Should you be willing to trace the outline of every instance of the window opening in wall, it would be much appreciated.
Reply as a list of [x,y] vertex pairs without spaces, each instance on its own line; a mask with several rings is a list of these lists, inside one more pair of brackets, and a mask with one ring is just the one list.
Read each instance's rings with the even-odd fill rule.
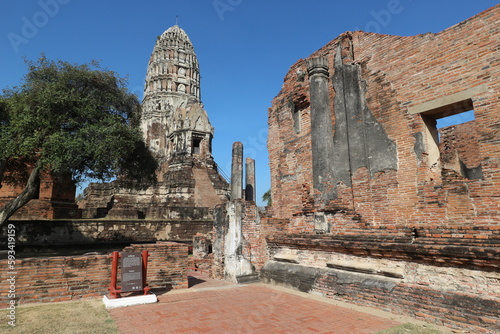
[[462,101],[420,113],[427,127],[426,132],[427,151],[429,160],[431,167],[441,165],[441,172],[443,176],[457,174],[468,179],[481,179],[483,178],[476,125],[472,101],[471,99]]
[[193,138],[192,147],[192,154],[200,154],[201,148],[200,150],[201,144],[201,139],[199,138]]
[[461,113],[450,116],[446,116],[442,118],[440,118],[436,120],[437,124],[438,134],[438,140],[440,136],[440,134],[439,130],[447,127],[461,124],[476,120],[475,119],[474,112],[474,110],[470,110]]
[[289,102],[289,106],[291,111],[293,122],[293,126],[295,134],[299,134],[301,131],[301,122],[303,110],[309,106],[308,102],[305,96],[300,96],[296,99],[290,98]]

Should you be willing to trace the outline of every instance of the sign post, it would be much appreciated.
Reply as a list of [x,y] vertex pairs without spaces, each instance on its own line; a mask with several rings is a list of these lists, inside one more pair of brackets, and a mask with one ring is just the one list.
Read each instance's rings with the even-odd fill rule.
[[[142,253],[138,252],[113,252],[111,256],[112,258],[112,263],[111,282],[109,288],[111,299],[120,298],[120,293],[129,292],[140,292],[142,291],[145,296],[149,293],[150,289],[147,285],[146,281],[149,252],[147,251],[142,251]],[[118,270],[118,264],[121,257],[121,286],[117,286]]]

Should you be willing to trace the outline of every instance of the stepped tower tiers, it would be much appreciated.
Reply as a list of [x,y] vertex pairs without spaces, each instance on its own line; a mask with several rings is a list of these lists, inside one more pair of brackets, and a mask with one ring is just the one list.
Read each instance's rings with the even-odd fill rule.
[[[192,44],[187,34],[179,26],[175,25],[164,32],[157,40],[148,65],[145,87],[145,94],[142,106],[142,113],[141,126],[147,144],[156,155],[162,165],[162,171],[166,168],[165,164],[169,163],[174,165],[187,162],[186,157],[194,158],[200,162],[211,159],[211,143],[214,130],[200,100],[200,77],[198,61]],[[164,175],[158,175],[161,179]]]
[[148,64],[145,82],[144,97],[142,104],[141,127],[146,144],[156,157],[160,166],[157,171],[158,185],[144,191],[126,189],[117,181],[110,184],[91,184],[85,193],[85,199],[82,203],[84,217],[133,218],[198,219],[210,218],[211,209],[228,200],[228,184],[219,173],[212,156],[212,140],[214,131],[200,98],[200,76],[198,60],[192,43],[184,30],[176,25],[163,32],[157,39]]

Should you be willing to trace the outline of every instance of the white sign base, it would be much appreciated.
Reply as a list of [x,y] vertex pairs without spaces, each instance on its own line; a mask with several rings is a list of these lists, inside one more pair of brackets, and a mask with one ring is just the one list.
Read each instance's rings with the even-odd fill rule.
[[147,294],[149,295],[144,295],[129,297],[110,299],[106,296],[103,296],[103,302],[107,309],[114,308],[130,306],[143,304],[156,303],[158,300],[155,294]]

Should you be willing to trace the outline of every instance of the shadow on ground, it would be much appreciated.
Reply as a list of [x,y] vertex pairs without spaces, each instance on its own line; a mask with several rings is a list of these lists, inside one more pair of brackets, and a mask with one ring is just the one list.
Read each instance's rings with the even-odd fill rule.
[[190,288],[196,285],[206,282],[207,281],[193,276],[188,276],[188,288]]

